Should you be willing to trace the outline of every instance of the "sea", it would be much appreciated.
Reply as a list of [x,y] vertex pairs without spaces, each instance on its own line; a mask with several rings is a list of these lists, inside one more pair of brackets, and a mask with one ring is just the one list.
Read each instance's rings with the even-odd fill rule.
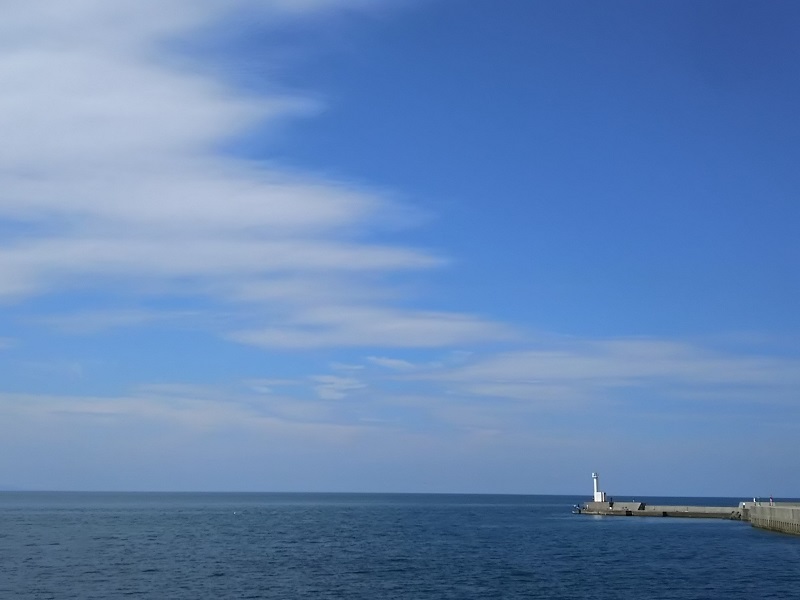
[[[698,519],[602,517],[572,514],[571,507],[587,498],[567,496],[388,494],[221,493],[126,493],[0,492],[0,599],[275,599],[420,600],[505,599],[623,600],[662,599],[800,599],[800,538],[759,530],[741,522]],[[735,498],[636,498],[658,504],[737,505]]]

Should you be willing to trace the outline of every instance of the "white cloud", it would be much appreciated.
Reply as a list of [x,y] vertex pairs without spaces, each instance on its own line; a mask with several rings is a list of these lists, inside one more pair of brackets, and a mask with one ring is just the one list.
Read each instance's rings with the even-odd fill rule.
[[342,9],[377,10],[397,1],[374,0],[121,0],[111,3],[100,0],[73,0],[69,5],[53,0],[39,0],[33,3],[22,0],[5,0],[3,18],[0,22],[0,39],[9,45],[28,38],[56,47],[73,45],[77,40],[89,47],[118,48],[140,47],[143,42],[150,42],[212,22],[233,11],[248,11],[254,16],[261,15],[266,20],[306,17]]
[[44,378],[49,381],[57,378],[62,380],[71,381],[79,380],[85,377],[87,370],[92,369],[98,366],[101,362],[95,360],[91,361],[79,360],[71,358],[62,359],[33,361],[24,361],[16,364],[16,369],[34,376]]
[[319,398],[326,400],[337,400],[342,399],[348,396],[350,392],[361,390],[367,387],[366,384],[353,377],[346,377],[331,375],[318,375],[311,378],[316,384],[314,388]]
[[354,371],[361,371],[365,369],[364,365],[360,364],[351,364],[338,362],[334,362],[329,365],[332,370],[337,371],[349,372]]
[[[261,131],[322,109],[318,99],[288,92],[244,93],[214,78],[212,72],[166,51],[163,41],[192,35],[230,13],[246,10],[274,28],[285,18],[304,18],[347,8],[372,10],[390,3],[355,0],[229,0],[172,0],[168,2],[79,0],[67,6],[58,1],[22,2],[6,3],[0,30],[0,126],[4,142],[0,150],[0,218],[18,226],[0,244],[0,297],[14,300],[66,290],[122,287],[132,299],[180,284],[184,293],[202,294],[227,303],[245,303],[266,325],[259,330],[242,332],[231,338],[260,345],[295,347],[383,342],[393,345],[440,345],[498,335],[498,327],[472,316],[386,309],[394,293],[374,275],[439,267],[447,261],[424,249],[364,242],[358,234],[390,219],[404,217],[387,195],[353,183],[221,155],[216,149],[253,125]],[[124,314],[108,308],[106,324],[128,325],[149,320],[146,315]]]
[[407,370],[411,370],[415,368],[414,364],[402,359],[371,356],[366,358],[370,363],[390,369],[403,371]]
[[183,321],[194,318],[201,317],[203,313],[188,311],[163,311],[148,309],[131,309],[109,310],[100,310],[82,311],[76,313],[35,318],[34,322],[68,333],[90,333],[118,327],[133,327],[151,323]]
[[506,328],[471,315],[452,313],[409,311],[363,306],[325,306],[296,312],[287,322],[285,326],[238,332],[232,338],[242,342],[267,347],[303,348],[308,347],[353,346],[398,347],[408,346],[433,347],[474,342],[489,339],[513,339],[513,334]]
[[[376,271],[428,267],[436,262],[413,251],[312,239],[264,240],[197,238],[188,240],[161,238],[148,239],[125,237],[107,238],[45,238],[36,242],[27,242],[8,247],[0,253],[0,272],[25,274],[22,282],[43,291],[54,284],[80,281],[89,277],[88,286],[98,276],[117,277],[119,281],[130,278],[164,280],[190,277],[225,282],[233,278],[252,279],[264,274],[287,272]],[[104,279],[94,281],[104,284]]]
[[486,358],[479,358],[463,366],[427,373],[418,377],[437,380],[462,392],[474,395],[522,399],[538,402],[586,401],[612,397],[621,390],[633,388],[651,388],[669,396],[723,399],[727,397],[755,401],[767,401],[786,398],[783,392],[800,386],[800,360],[745,354],[715,352],[692,344],[654,339],[614,339],[610,340],[568,340],[553,344],[552,348],[503,353]]
[[260,379],[252,379],[244,382],[245,385],[249,390],[258,394],[270,395],[274,394],[276,388],[281,388],[297,386],[300,382],[296,380],[288,379],[264,378]]
[[255,402],[247,396],[239,396],[221,388],[188,384],[143,386],[129,395],[112,396],[24,394],[0,393],[0,412],[4,426],[14,422],[35,433],[56,427],[59,431],[67,432],[70,424],[80,429],[95,429],[100,421],[106,430],[120,429],[125,437],[136,437],[148,423],[158,423],[166,435],[177,435],[181,432],[203,433],[221,431],[225,432],[252,431],[284,436],[308,436],[312,439],[328,438],[335,439],[363,430],[364,426],[353,424],[340,424],[332,421],[326,413],[312,405],[300,414],[296,401],[278,398],[274,404]]

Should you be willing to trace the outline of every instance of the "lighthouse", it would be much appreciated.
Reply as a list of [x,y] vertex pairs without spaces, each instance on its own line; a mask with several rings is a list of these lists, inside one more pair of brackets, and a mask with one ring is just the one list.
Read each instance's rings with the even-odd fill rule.
[[606,502],[605,492],[599,490],[599,474],[595,472],[592,473],[593,485],[593,491],[594,489],[593,498],[594,502]]

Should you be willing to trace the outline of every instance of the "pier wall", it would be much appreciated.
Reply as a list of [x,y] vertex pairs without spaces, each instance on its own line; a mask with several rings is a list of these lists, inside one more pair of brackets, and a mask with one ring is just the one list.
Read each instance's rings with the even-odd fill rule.
[[673,517],[696,518],[712,518],[736,520],[743,520],[742,507],[724,507],[681,505],[651,505],[641,502],[586,502],[581,509],[582,514],[589,514],[611,516]]
[[800,505],[751,505],[748,510],[750,522],[753,526],[779,532],[800,535]]

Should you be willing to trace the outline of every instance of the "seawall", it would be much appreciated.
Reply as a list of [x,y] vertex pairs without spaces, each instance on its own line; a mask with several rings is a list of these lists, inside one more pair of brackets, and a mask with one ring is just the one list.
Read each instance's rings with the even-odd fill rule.
[[741,502],[736,506],[668,505],[649,505],[644,502],[628,501],[616,502],[599,488],[599,474],[593,471],[593,500],[573,507],[573,513],[604,516],[674,517],[687,518],[710,518],[745,521],[750,521],[752,526],[777,532],[800,535],[800,502],[774,502],[770,495],[769,504],[764,504],[754,497],[752,502]]
[[575,511],[582,514],[612,516],[666,517],[699,518],[712,518],[734,520],[742,520],[743,516],[741,506],[720,507],[710,506],[680,505],[649,505],[643,502],[587,502]]
[[643,502],[587,502],[573,511],[582,514],[608,516],[667,517],[690,518],[710,518],[749,521],[753,527],[800,536],[800,503],[785,503],[763,504],[759,502],[742,502],[737,506],[719,507],[715,506],[671,505],[649,505]]
[[796,504],[787,504],[763,505],[748,503],[750,505],[747,510],[750,523],[755,527],[788,534],[800,535],[800,505]]

